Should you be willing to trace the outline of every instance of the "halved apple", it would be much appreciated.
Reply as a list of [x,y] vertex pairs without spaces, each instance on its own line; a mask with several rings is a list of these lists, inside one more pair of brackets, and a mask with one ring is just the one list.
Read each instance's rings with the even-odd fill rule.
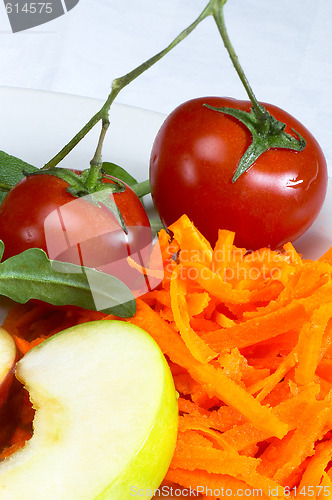
[[27,389],[36,411],[34,421],[34,435],[25,446],[0,464],[0,500],[84,500],[128,499],[138,494],[142,498],[150,498],[166,474],[175,446],[177,430],[177,402],[172,376],[166,361],[154,340],[143,330],[131,324],[118,321],[95,321],[70,328],[52,337],[33,349],[18,362],[16,373]]
[[7,398],[8,394],[13,378],[17,352],[15,343],[11,335],[4,329],[0,326],[0,408],[2,407]]

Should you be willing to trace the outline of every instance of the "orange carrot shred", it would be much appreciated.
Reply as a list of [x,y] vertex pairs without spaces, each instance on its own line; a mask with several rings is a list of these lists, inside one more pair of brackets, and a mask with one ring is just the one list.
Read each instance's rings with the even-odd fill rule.
[[186,302],[185,292],[185,288],[182,282],[178,278],[176,271],[175,271],[171,281],[170,296],[171,294],[171,303],[174,316],[175,322],[186,345],[195,358],[201,362],[205,363],[216,357],[217,353],[212,350],[193,330],[190,325],[190,320],[189,309]]
[[270,339],[290,330],[301,328],[307,318],[304,307],[300,304],[293,302],[283,308],[260,317],[251,319],[227,328],[208,333],[203,338],[212,348],[218,352],[236,347],[241,348],[247,347],[267,339]]
[[181,249],[180,258],[181,262],[192,262],[198,261],[210,264],[212,260],[212,249],[210,244],[196,228],[187,216],[183,215],[181,218],[169,227],[170,231],[174,234],[176,240],[179,244]]
[[156,278],[162,280],[164,276],[164,272],[161,269],[157,268],[154,269],[145,267],[136,262],[134,259],[129,256],[127,258],[128,265],[142,274],[151,277]]
[[31,348],[31,343],[24,339],[13,334],[12,336],[13,336],[15,343],[18,349],[22,355],[26,354]]
[[311,317],[311,321],[305,324],[302,328],[300,333],[297,347],[295,348],[298,354],[298,364],[295,370],[295,382],[305,385],[313,381],[319,358],[324,332],[331,316],[331,304],[324,304],[314,311]]
[[315,453],[310,460],[300,482],[299,489],[314,485],[320,484],[321,479],[327,466],[332,458],[332,440],[322,442],[316,446]]

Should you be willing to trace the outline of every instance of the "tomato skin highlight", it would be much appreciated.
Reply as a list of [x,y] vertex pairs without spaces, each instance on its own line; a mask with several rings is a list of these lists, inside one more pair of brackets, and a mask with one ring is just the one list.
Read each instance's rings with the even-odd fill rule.
[[130,286],[138,277],[127,264],[127,257],[141,251],[150,252],[152,237],[149,220],[141,202],[132,189],[125,184],[125,191],[113,194],[113,199],[122,215],[128,231],[127,236],[113,214],[104,206],[99,207],[81,198],[76,198],[66,191],[69,183],[53,175],[32,175],[25,178],[10,190],[0,207],[0,238],[5,243],[4,260],[30,248],[42,248],[51,259],[92,267],[116,276]]
[[327,165],[322,151],[316,140],[304,126],[288,113],[275,106],[263,103],[267,110],[277,119],[286,124],[285,131],[294,136],[293,128],[306,139],[306,147],[300,152],[283,149],[271,149],[262,154],[247,171],[233,184],[232,179],[239,161],[252,141],[251,132],[234,117],[206,108],[204,104],[216,107],[233,107],[249,112],[251,108],[251,102],[219,97],[204,97],[188,101],[179,106],[168,116],[158,132],[152,150],[150,162],[150,178],[152,198],[161,219],[165,225],[170,225],[183,214],[187,214],[197,227],[212,244],[216,243],[218,229],[228,229],[236,232],[235,245],[252,250],[267,246],[277,248],[288,241],[294,241],[308,229],[319,214],[325,198],[327,186]]

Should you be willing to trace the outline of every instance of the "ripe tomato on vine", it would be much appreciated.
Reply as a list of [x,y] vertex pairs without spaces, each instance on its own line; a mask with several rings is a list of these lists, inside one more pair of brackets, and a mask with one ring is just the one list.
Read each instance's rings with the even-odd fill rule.
[[[129,186],[121,181],[119,189],[112,192],[102,191],[113,205],[113,212],[104,203],[93,203],[94,196],[76,197],[68,191],[69,183],[55,175],[40,174],[28,175],[11,189],[0,206],[0,238],[4,243],[4,259],[9,258],[30,248],[39,248],[45,251],[51,259],[97,269],[118,278],[132,289],[142,276],[128,265],[127,258],[131,256],[136,259],[138,254],[143,261],[151,250],[152,237],[149,219],[139,198]],[[120,180],[105,178],[103,183],[114,188]],[[117,215],[121,216],[122,224]]]
[[327,185],[327,166],[322,150],[312,134],[298,121],[285,111],[268,103],[264,107],[278,122],[286,124],[285,131],[296,142],[299,135],[306,146],[298,151],[284,147],[272,147],[261,153],[249,167],[234,180],[239,163],[252,143],[252,134],[248,127],[235,116],[208,108],[224,109],[250,113],[251,102],[219,97],[203,97],[183,103],[168,116],[158,133],[152,149],[150,165],[151,192],[156,209],[165,225],[170,225],[185,212],[211,243],[216,242],[219,228],[236,231],[235,244],[251,249],[267,246],[275,248],[288,241],[293,241],[306,231],[317,217],[325,198]]

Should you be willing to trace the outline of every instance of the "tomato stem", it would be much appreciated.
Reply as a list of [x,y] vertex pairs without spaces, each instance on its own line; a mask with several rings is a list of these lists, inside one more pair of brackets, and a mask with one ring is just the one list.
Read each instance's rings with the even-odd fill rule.
[[150,181],[149,180],[145,180],[145,181],[140,182],[132,186],[131,187],[131,188],[139,198],[146,195],[150,193],[151,191]]
[[86,187],[89,192],[93,192],[96,185],[101,180],[102,174],[101,172],[102,168],[102,149],[104,141],[109,125],[109,121],[108,117],[106,118],[102,118],[102,126],[97,146],[95,153],[90,163],[90,167],[88,175],[85,184]]
[[243,85],[252,104],[257,119],[264,122],[269,119],[269,114],[265,108],[258,102],[256,97],[244,72],[237,55],[231,42],[225,24],[223,8],[227,0],[215,0],[213,3],[213,14],[212,14],[217,26],[225,47],[229,55],[233,65]]
[[108,120],[110,107],[121,90],[148,69],[161,59],[184,39],[193,31],[200,22],[210,15],[212,15],[215,0],[211,0],[206,7],[196,19],[196,20],[180,33],[166,48],[155,55],[133,70],[121,77],[114,80],[113,79],[111,91],[106,101],[102,107],[66,145],[51,159],[41,168],[46,169],[55,166],[67,156],[72,150],[87,134],[100,120]]
[[247,127],[252,135],[252,142],[240,160],[232,179],[233,184],[259,157],[259,156],[271,148],[284,148],[296,151],[302,151],[307,143],[304,139],[297,131],[293,130],[297,137],[292,136],[285,132],[285,124],[277,120],[268,112],[264,106],[259,103],[240,64],[239,60],[228,35],[224,18],[223,8],[227,0],[214,0],[213,5],[212,14],[224,43],[224,45],[231,59],[233,65],[245,89],[252,104],[252,109],[249,113],[233,108],[211,108],[217,111],[228,114],[235,117]]
[[[51,168],[57,165],[85,136],[101,119],[102,121],[102,128],[95,154],[90,163],[90,170],[87,180],[87,184],[92,190],[98,181],[98,176],[100,175],[102,163],[102,148],[104,140],[109,124],[109,112],[112,104],[121,90],[162,58],[192,32],[202,20],[211,15],[214,19],[234,67],[247,93],[252,104],[252,112],[256,121],[256,131],[264,136],[270,134],[274,134],[276,127],[275,123],[276,121],[269,113],[264,106],[259,103],[239,62],[238,57],[233,47],[227,32],[224,17],[223,8],[228,0],[210,0],[208,4],[198,17],[171,42],[166,48],[155,55],[133,70],[121,77],[113,80],[111,91],[106,101],[102,107],[78,133],[73,138],[63,149],[44,165],[43,169]],[[300,140],[301,144],[295,144],[295,149],[300,151],[303,145]],[[280,127],[284,124],[276,124]],[[283,147],[281,144],[277,147]]]
[[108,117],[102,119],[102,126],[97,146],[94,156],[90,162],[90,165],[93,166],[99,167],[101,170],[102,164],[102,149],[104,140],[110,123]]
[[[95,155],[91,162],[91,167],[94,171],[95,166],[101,166],[101,151],[103,142],[105,137],[109,122],[109,112],[112,104],[122,89],[161,59],[184,39],[206,18],[211,15],[214,19],[233,64],[241,80],[252,103],[258,121],[262,122],[262,127],[264,127],[264,123],[268,120],[269,114],[262,105],[259,104],[242,68],[228,35],[224,19],[223,8],[227,0],[210,0],[208,4],[195,21],[185,29],[164,49],[128,73],[120,77],[113,80],[110,94],[102,107],[66,145],[50,160],[44,165],[43,169],[54,167],[67,156],[72,149],[78,144],[97,123],[101,120],[104,122]],[[89,183],[93,181],[96,174],[92,173]]]

